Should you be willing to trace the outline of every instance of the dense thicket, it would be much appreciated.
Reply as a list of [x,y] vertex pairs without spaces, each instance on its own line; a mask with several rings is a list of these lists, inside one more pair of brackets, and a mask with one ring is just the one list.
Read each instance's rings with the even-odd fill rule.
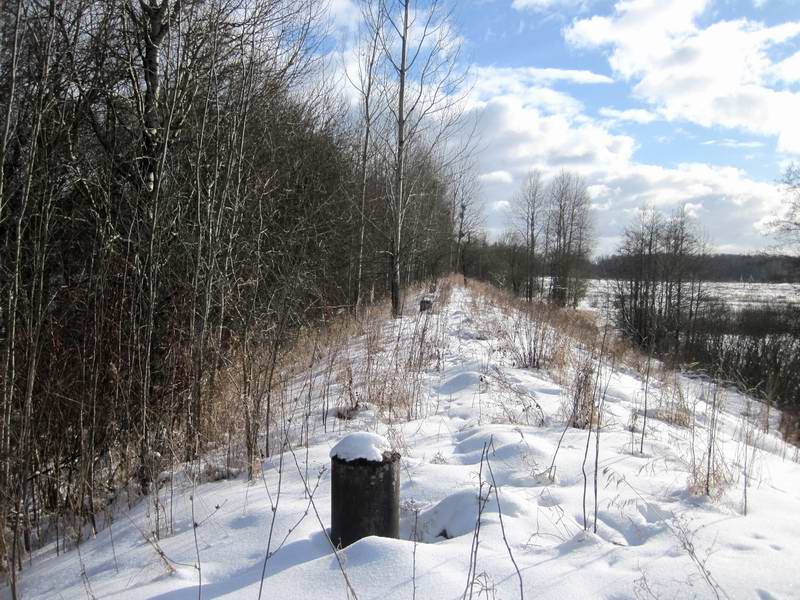
[[800,309],[796,306],[768,306],[748,307],[736,310],[723,303],[715,303],[704,310],[697,322],[695,332],[684,349],[683,359],[699,366],[750,393],[783,410],[781,428],[787,440],[800,441]]
[[238,390],[239,403],[231,409],[243,415],[248,462],[273,449],[270,414],[272,382],[278,353],[301,323],[389,292],[392,262],[402,265],[401,282],[430,277],[454,262],[454,205],[441,162],[418,144],[402,150],[405,162],[414,172],[412,192],[425,199],[404,207],[402,259],[393,255],[391,203],[383,201],[397,173],[380,155],[359,153],[363,129],[334,95],[315,85],[318,55],[314,49],[319,6],[312,0],[68,0],[56,2],[17,0],[0,5],[0,498],[0,560],[11,575],[34,545],[41,515],[76,514],[92,523],[100,494],[132,480],[146,494],[164,463],[192,458],[216,437],[213,402],[223,368]]

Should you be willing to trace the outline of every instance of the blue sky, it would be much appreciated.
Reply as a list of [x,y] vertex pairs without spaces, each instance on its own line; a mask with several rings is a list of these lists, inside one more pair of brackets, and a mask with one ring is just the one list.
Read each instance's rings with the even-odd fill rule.
[[[473,86],[468,99],[469,113],[479,120],[480,149],[475,159],[481,184],[479,193],[486,227],[495,235],[512,225],[513,197],[528,170],[539,169],[547,178],[565,167],[583,175],[593,196],[598,254],[613,251],[622,231],[642,205],[652,204],[667,212],[685,203],[717,251],[759,251],[776,243],[766,234],[768,221],[781,211],[782,192],[777,182],[784,167],[800,155],[800,0],[461,0],[452,4],[454,28],[463,39],[464,62],[470,66]],[[345,11],[351,0],[334,0],[334,5]]]

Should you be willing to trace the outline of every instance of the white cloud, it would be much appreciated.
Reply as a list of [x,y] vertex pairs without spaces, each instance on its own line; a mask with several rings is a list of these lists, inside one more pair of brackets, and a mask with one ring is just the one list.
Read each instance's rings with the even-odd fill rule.
[[585,7],[589,2],[589,0],[512,0],[512,7],[518,10],[528,10],[541,11],[554,8],[555,7]]
[[488,79],[505,81],[514,80],[521,85],[529,85],[533,83],[546,84],[560,81],[578,84],[610,84],[615,81],[609,76],[586,70],[579,70],[555,68],[527,67],[509,67],[477,66],[472,69],[475,77],[479,79],[489,78]]
[[327,0],[327,16],[332,26],[342,34],[347,34],[356,30],[361,20],[361,13],[356,3],[352,0]]
[[560,81],[584,84],[605,84],[613,82],[610,78],[589,71],[526,67],[517,68],[485,66],[473,66],[470,71],[471,88],[466,105],[471,108],[482,108],[491,102],[500,101],[504,98],[512,98],[527,109],[535,109],[545,114],[558,115],[564,118],[574,118],[584,111],[584,105],[572,95],[554,89],[548,85]]
[[634,94],[652,105],[667,119],[688,121],[706,127],[717,126],[752,133],[777,137],[779,151],[800,154],[800,121],[795,117],[800,101],[800,92],[774,86],[777,81],[797,81],[800,73],[800,58],[791,57],[777,64],[770,56],[800,36],[800,20],[771,26],[744,19],[715,22],[702,28],[697,21],[710,7],[710,0],[618,0],[612,15],[578,19],[564,31],[565,40],[577,47],[607,50],[609,64],[615,73],[632,82]]
[[753,149],[762,148],[766,145],[762,142],[756,141],[748,141],[727,138],[723,139],[715,139],[702,142],[703,145],[711,145],[737,149]]
[[[628,77],[634,74],[638,69],[638,63],[670,51],[672,37],[688,34],[696,30],[694,23],[695,18],[704,12],[710,0],[674,0],[667,2],[660,0],[622,0],[615,5],[615,13],[613,17],[598,16],[577,20],[564,32],[567,40],[577,46],[592,47],[607,45],[616,46],[611,62],[613,68]],[[638,49],[638,54],[630,52]]]
[[[481,168],[487,205],[487,227],[500,232],[507,224],[503,201],[512,202],[519,180],[532,169],[540,169],[546,179],[562,169],[574,170],[586,179],[594,208],[599,254],[614,251],[614,244],[638,207],[648,202],[668,212],[685,203],[701,220],[714,243],[744,250],[755,250],[768,245],[763,225],[779,208],[782,194],[776,185],[754,180],[742,169],[689,162],[672,167],[641,163],[635,159],[636,141],[631,136],[612,130],[614,123],[606,119],[596,120],[586,114],[580,102],[569,96],[534,83],[529,86],[488,82],[473,90],[468,101],[473,115],[480,114],[477,134],[481,141],[476,159]],[[541,102],[549,94],[558,101]],[[495,94],[488,94],[489,87],[496,90]]]
[[500,183],[511,184],[513,181],[513,176],[509,172],[501,170],[497,170],[479,175],[478,180],[485,183]]
[[605,75],[599,74],[585,70],[575,70],[555,68],[539,68],[530,67],[513,69],[518,76],[526,77],[543,82],[548,82],[563,81],[580,84],[608,84],[613,83],[613,79]]
[[[632,163],[626,168],[612,172],[598,171],[592,178],[600,183],[602,192],[593,196],[594,204],[612,203],[612,212],[624,213],[648,203],[668,212],[684,204],[707,231],[713,244],[736,247],[740,250],[752,250],[762,248],[769,241],[762,235],[767,232],[764,225],[781,207],[781,192],[774,184],[754,181],[741,169],[696,163],[681,164],[674,168]],[[616,232],[626,223],[622,220],[611,229],[605,224],[600,224],[600,232],[607,235]]]
[[633,109],[619,110],[608,107],[604,107],[599,110],[600,115],[611,120],[621,122],[632,122],[640,124],[647,124],[653,122],[659,118],[657,114],[644,109]]
[[772,71],[777,79],[785,82],[792,83],[800,82],[800,52],[797,52],[787,58],[774,65]]
[[587,191],[592,199],[598,198],[605,197],[612,195],[613,190],[608,186],[604,184],[595,184],[587,187]]
[[495,102],[504,98],[512,98],[516,100],[523,106],[536,109],[549,114],[559,114],[564,116],[577,115],[583,112],[583,104],[572,96],[545,86],[526,82],[510,73],[499,73],[487,70],[483,72],[483,68],[476,68],[472,73],[475,78],[474,83],[467,100],[470,107],[483,107],[488,103]]
[[548,111],[535,104],[526,103],[527,95],[516,96],[507,94],[478,105],[482,113],[479,123],[482,146],[486,148],[482,154],[482,166],[486,171],[503,170],[515,175],[523,175],[530,167],[537,167],[545,171],[554,172],[563,166],[582,172],[594,169],[596,163],[606,164],[610,168],[627,163],[631,158],[636,145],[632,137],[610,133],[605,127],[579,113]]
[[700,218],[701,214],[705,209],[702,203],[696,203],[688,202],[683,205],[687,214],[691,217],[696,219]]

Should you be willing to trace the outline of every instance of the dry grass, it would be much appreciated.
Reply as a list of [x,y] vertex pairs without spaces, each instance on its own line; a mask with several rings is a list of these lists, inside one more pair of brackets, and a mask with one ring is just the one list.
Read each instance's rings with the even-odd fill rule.
[[685,428],[690,426],[692,419],[692,412],[684,389],[680,382],[678,374],[662,367],[655,377],[658,382],[657,401],[655,409],[651,414],[655,418],[672,425]]
[[[206,451],[225,452],[225,463],[231,469],[248,468],[242,432],[246,431],[246,421],[260,424],[260,440],[264,436],[268,411],[270,436],[276,440],[289,417],[301,416],[312,408],[304,406],[310,397],[321,399],[324,427],[328,427],[327,414],[353,414],[359,406],[357,379],[352,372],[352,355],[354,341],[363,340],[366,355],[373,356],[383,351],[385,339],[383,330],[389,314],[388,301],[361,308],[357,315],[344,310],[329,314],[285,337],[277,348],[269,342],[269,336],[265,336],[265,344],[257,347],[235,347],[216,371],[214,380],[207,382],[203,392],[204,399],[203,446]],[[299,425],[295,425],[290,434],[298,440],[304,437]],[[298,417],[293,423],[303,424],[303,419]],[[260,463],[257,456],[253,463]]]

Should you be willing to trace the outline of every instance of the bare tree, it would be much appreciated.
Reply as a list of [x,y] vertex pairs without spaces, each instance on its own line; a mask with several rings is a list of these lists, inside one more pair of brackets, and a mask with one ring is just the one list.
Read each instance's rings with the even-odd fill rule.
[[786,168],[781,181],[784,187],[785,209],[783,215],[772,220],[771,225],[773,231],[780,236],[792,244],[800,244],[800,164],[793,163]]
[[591,252],[592,238],[591,205],[585,182],[577,175],[571,172],[562,171],[550,183],[548,189],[548,210],[546,232],[550,269],[550,299],[558,305],[576,305],[584,290],[582,271]]
[[610,274],[616,281],[615,302],[620,324],[635,343],[646,349],[650,355],[672,349],[677,356],[691,337],[695,322],[705,299],[700,258],[704,252],[704,246],[694,224],[684,206],[679,207],[673,214],[667,217],[654,208],[648,206],[639,211],[637,218],[625,231],[623,242],[618,252],[617,267]]
[[390,285],[393,316],[402,315],[401,301],[403,240],[405,226],[410,207],[421,200],[423,192],[417,189],[417,178],[407,172],[409,153],[413,150],[429,157],[453,130],[459,119],[459,91],[466,74],[458,70],[460,47],[451,34],[448,15],[438,0],[382,0],[386,23],[381,32],[382,50],[387,61],[390,78],[383,91],[392,128],[386,146],[393,177],[386,195],[391,227],[391,262]]
[[482,225],[482,215],[480,207],[476,201],[480,191],[480,185],[476,178],[475,166],[471,160],[461,160],[450,165],[446,178],[446,193],[448,200],[450,217],[452,221],[452,242],[448,251],[448,266],[451,272],[461,273],[466,282],[468,256],[472,245],[476,241]]
[[525,247],[525,296],[528,302],[532,300],[537,287],[540,283],[536,279],[541,267],[537,253],[542,251],[540,244],[545,232],[546,210],[546,192],[541,173],[537,171],[531,171],[525,177],[515,198],[515,216],[518,221],[518,228]]
[[349,82],[358,94],[359,100],[361,139],[360,144],[359,167],[359,217],[358,250],[354,305],[357,309],[362,301],[362,290],[364,263],[365,237],[367,220],[368,172],[370,147],[373,142],[372,136],[374,123],[379,119],[386,108],[384,104],[377,102],[376,94],[379,84],[376,78],[380,75],[381,43],[381,35],[386,15],[381,5],[371,0],[364,0],[361,6],[362,18],[362,26],[358,31],[356,75],[352,77],[346,72]]

